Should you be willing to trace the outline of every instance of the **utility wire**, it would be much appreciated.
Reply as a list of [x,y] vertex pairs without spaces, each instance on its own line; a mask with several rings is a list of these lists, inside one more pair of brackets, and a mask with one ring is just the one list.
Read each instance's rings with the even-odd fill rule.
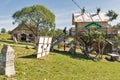
[[[78,8],[82,10],[82,8],[73,0],[72,1]],[[91,18],[92,22],[94,22],[92,16],[90,14],[90,16],[85,12],[86,15]]]

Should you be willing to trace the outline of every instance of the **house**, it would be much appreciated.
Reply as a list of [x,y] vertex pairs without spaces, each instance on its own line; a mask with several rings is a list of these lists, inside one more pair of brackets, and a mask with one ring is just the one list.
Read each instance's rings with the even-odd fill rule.
[[[35,36],[31,30],[24,25],[22,24],[19,25],[14,29],[10,32],[12,38],[15,37],[17,41],[30,42],[35,42]],[[35,27],[33,26],[34,27],[30,27],[33,28],[34,31]]]
[[106,13],[97,13],[99,14],[93,13],[82,13],[84,14],[80,13],[73,13],[72,18],[72,25],[75,25],[75,27],[72,27],[70,30],[72,36],[75,36],[77,34],[75,33],[80,33],[80,32],[85,30],[86,29],[93,29],[93,28],[98,30],[99,31],[106,32],[108,35],[108,37],[112,36],[111,37],[117,34],[118,32],[118,30],[116,29],[109,28],[108,23],[110,19],[110,17],[108,17]]
[[[110,17],[108,17],[106,13],[97,13],[99,14],[93,13],[82,13],[84,14],[80,13],[73,13],[72,18],[72,25],[76,26],[74,28],[73,26],[70,30],[71,37],[72,36],[73,36],[76,42],[76,46],[78,43],[78,39],[77,41],[78,37],[78,33],[79,35],[80,33],[89,29],[93,29],[103,32],[107,33],[106,34],[106,38],[113,38],[113,36],[114,36],[118,33],[117,30],[118,29],[113,29],[108,27],[108,23],[110,19]],[[112,48],[112,44],[111,44],[108,42],[107,46],[104,48],[108,51],[106,52],[111,52]],[[108,46],[109,48],[111,50],[108,50]]]
[[93,28],[106,29],[108,24],[108,22],[110,18],[104,13],[98,13],[100,14],[92,13],[82,13],[84,14],[80,13],[74,13],[72,16],[72,25],[75,25],[76,30],[75,28],[76,31],[74,32],[78,32],[83,31],[83,29]]

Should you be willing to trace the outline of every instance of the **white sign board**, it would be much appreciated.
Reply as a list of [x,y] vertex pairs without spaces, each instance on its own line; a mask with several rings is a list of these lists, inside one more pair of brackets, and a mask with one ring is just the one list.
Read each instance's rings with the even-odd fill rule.
[[53,37],[40,37],[39,40],[38,49],[37,54],[37,58],[39,58],[48,54],[49,54],[51,44],[52,38]]

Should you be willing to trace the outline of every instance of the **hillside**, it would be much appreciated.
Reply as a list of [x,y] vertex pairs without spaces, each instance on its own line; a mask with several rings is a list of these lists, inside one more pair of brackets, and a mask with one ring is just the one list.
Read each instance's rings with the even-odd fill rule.
[[[56,51],[52,52],[47,56],[40,59],[37,59],[36,56],[36,50],[32,49],[26,49],[26,47],[22,47],[12,46],[14,48],[15,52],[15,66],[16,74],[13,76],[9,77],[2,75],[0,75],[0,80],[120,80],[120,64],[119,62],[101,61],[93,61],[85,58],[81,56],[72,55],[67,52]],[[4,43],[2,42],[0,42],[0,44]],[[2,46],[2,45],[0,45],[0,49]],[[29,45],[28,43],[27,45]],[[1,37],[1,34],[0,36]],[[0,39],[1,41],[1,38]]]

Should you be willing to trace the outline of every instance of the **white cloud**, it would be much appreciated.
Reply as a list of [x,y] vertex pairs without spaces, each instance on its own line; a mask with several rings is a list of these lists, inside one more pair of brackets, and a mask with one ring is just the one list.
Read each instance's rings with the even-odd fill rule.
[[7,20],[0,20],[0,25],[8,24],[12,24],[13,20],[11,19]]

